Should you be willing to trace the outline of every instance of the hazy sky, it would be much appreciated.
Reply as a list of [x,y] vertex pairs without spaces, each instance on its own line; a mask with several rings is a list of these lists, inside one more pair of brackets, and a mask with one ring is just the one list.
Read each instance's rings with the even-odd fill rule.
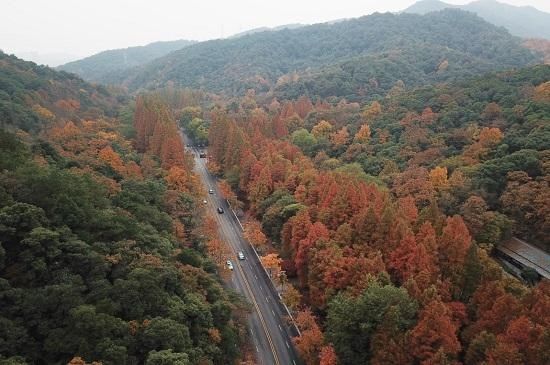
[[[31,52],[49,56],[51,64],[82,57],[104,50],[145,44],[160,40],[188,39],[203,40],[224,37],[247,29],[293,23],[315,23],[342,18],[356,17],[374,12],[399,11],[412,4],[416,0],[339,0],[335,1],[317,0],[145,0],[0,0],[0,49],[27,59],[37,58]],[[499,0],[513,5],[530,5],[550,13],[550,0]],[[471,2],[468,0],[445,0],[449,3],[460,4]]]

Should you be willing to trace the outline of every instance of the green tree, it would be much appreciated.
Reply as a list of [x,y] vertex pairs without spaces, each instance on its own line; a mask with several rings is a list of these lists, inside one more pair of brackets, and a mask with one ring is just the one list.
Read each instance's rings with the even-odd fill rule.
[[173,320],[159,317],[154,318],[147,324],[140,337],[140,342],[143,352],[147,353],[153,350],[164,350],[171,349],[177,352],[185,352],[191,349],[192,342],[189,333],[189,329],[184,325]]
[[190,365],[191,363],[187,354],[183,353],[174,352],[170,349],[166,350],[156,351],[154,350],[149,352],[145,365]]
[[291,138],[293,143],[297,146],[306,154],[311,156],[315,153],[318,141],[317,141],[316,137],[305,129],[301,128],[292,133]]
[[371,356],[370,350],[370,343],[378,327],[383,323],[388,311],[392,311],[393,322],[398,332],[404,332],[413,326],[418,304],[404,290],[390,285],[382,286],[374,281],[359,297],[353,298],[340,294],[331,301],[328,308],[326,337],[333,344],[339,359],[343,365],[360,364],[368,364]]
[[469,248],[465,259],[464,268],[462,275],[462,281],[461,288],[462,292],[460,298],[463,302],[467,302],[473,294],[477,288],[480,282],[483,271],[483,267],[479,259],[478,253],[478,249],[476,244],[471,244],[470,248]]

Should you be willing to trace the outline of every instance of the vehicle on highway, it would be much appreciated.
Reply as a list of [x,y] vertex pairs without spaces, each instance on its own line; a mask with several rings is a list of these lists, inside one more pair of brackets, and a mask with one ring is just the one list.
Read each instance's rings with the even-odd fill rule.
[[206,158],[206,153],[200,153],[199,156],[201,158]]
[[219,214],[223,214],[224,213],[224,209],[222,207],[218,207],[217,210],[217,211]]
[[210,194],[214,194],[214,193],[213,189],[209,189],[208,192]]
[[228,259],[226,263],[229,270],[233,270],[234,268],[232,262],[229,260]]
[[245,257],[243,252],[241,250],[240,252],[239,250],[238,255],[239,260],[245,260]]

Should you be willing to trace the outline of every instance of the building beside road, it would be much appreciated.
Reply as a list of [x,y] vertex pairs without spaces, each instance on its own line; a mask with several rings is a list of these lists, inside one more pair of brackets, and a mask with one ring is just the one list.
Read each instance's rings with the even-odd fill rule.
[[496,255],[501,259],[512,265],[515,269],[516,274],[521,274],[527,268],[531,269],[537,272],[540,277],[550,280],[550,255],[542,250],[519,239],[514,237],[502,243],[495,247]]

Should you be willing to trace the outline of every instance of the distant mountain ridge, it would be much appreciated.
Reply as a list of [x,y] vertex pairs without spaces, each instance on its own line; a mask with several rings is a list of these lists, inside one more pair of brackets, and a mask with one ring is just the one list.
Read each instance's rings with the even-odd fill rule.
[[[170,82],[177,86],[199,88],[214,92],[243,93],[250,88],[263,93],[276,88],[288,95],[311,93],[322,96],[335,95],[345,89],[348,94],[356,94],[362,89],[366,93],[375,92],[382,96],[399,80],[404,81],[406,86],[415,86],[498,70],[519,67],[535,62],[537,57],[520,45],[520,39],[512,36],[505,29],[496,27],[471,13],[453,9],[443,11],[425,15],[380,13],[330,24],[326,23],[277,31],[256,33],[243,37],[202,42],[171,53],[147,64],[112,76],[104,81],[125,86],[132,91],[162,87]],[[301,80],[307,80],[306,84],[298,85]],[[323,73],[324,67],[332,72]]]
[[550,13],[547,13],[530,6],[516,6],[503,3],[493,0],[479,0],[463,5],[457,5],[449,4],[439,0],[421,0],[404,10],[403,12],[408,13],[424,14],[448,8],[454,8],[473,12],[487,21],[495,25],[505,27],[511,34],[525,38],[541,38],[550,39]]
[[285,29],[296,29],[302,27],[307,26],[307,24],[295,23],[291,24],[286,24],[274,27],[263,27],[255,28],[243,31],[232,35],[227,38],[231,39],[238,38],[244,36],[253,34],[261,32],[272,31],[277,31]]
[[139,46],[122,49],[117,49],[104,51],[77,61],[70,62],[60,66],[56,69],[77,74],[87,81],[98,81],[107,78],[109,74],[141,65],[163,56],[173,51],[178,50],[197,42],[190,40],[175,40],[150,43],[144,46]]
[[46,125],[50,124],[55,118],[62,119],[69,119],[74,121],[100,118],[104,116],[113,117],[118,113],[118,103],[124,99],[124,95],[108,91],[103,85],[94,85],[86,82],[76,75],[64,72],[58,72],[49,67],[20,59],[13,55],[9,55],[0,51],[0,129],[16,130],[20,129],[27,132],[40,131]]

